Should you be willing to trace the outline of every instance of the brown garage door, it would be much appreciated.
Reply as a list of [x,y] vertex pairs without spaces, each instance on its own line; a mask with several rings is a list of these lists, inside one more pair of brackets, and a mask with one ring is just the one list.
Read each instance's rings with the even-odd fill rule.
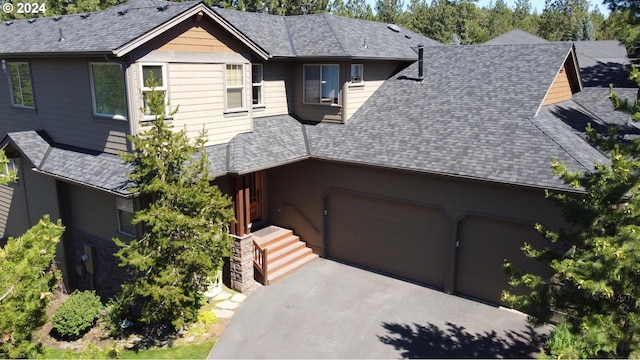
[[[503,304],[500,299],[502,290],[508,289],[508,278],[503,269],[504,259],[508,259],[516,268],[547,275],[551,275],[545,265],[527,259],[521,251],[524,241],[541,249],[545,241],[533,227],[506,221],[474,216],[464,218],[460,225],[459,244],[456,255],[456,278],[455,291],[460,294],[497,304]],[[524,289],[515,292],[521,293]]]
[[327,252],[329,257],[398,277],[440,288],[444,287],[448,252],[449,224],[446,217],[436,209],[368,196],[361,196],[348,193],[334,192],[329,195],[327,221]]

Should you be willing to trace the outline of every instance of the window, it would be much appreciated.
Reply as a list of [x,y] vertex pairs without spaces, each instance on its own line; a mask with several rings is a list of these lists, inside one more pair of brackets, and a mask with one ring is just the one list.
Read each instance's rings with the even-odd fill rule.
[[136,230],[135,226],[132,222],[134,214],[134,210],[133,199],[129,199],[118,197],[116,197],[116,201],[118,222],[118,232],[131,236],[136,236]]
[[124,77],[122,68],[119,64],[107,63],[91,63],[90,66],[93,107],[94,115],[107,117],[125,120],[127,116]]
[[339,86],[339,65],[304,65],[304,103],[325,104],[338,104]]
[[363,64],[351,64],[350,81],[351,85],[363,85]]
[[263,64],[252,64],[252,105],[264,105],[263,94]]
[[226,106],[227,110],[241,110],[245,108],[244,99],[244,64],[226,64]]
[[144,115],[148,117],[152,117],[156,115],[161,115],[156,113],[156,110],[152,109],[149,103],[151,94],[154,89],[156,93],[160,93],[164,95],[164,106],[161,107],[162,114],[166,114],[167,98],[166,66],[163,64],[141,64],[142,72],[142,82],[141,86],[143,99],[143,107]]
[[35,108],[34,98],[29,63],[25,62],[8,62],[9,74],[9,87],[11,99],[12,106],[30,108]]

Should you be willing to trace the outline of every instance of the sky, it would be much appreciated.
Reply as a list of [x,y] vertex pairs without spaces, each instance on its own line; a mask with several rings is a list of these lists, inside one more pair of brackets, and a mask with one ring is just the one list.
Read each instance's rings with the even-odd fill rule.
[[[594,6],[598,6],[600,12],[604,14],[605,16],[609,14],[609,10],[606,6],[602,4],[602,0],[590,0],[592,10]],[[533,9],[536,9],[539,14],[541,13],[544,8],[545,4],[545,0],[530,0]],[[478,0],[478,7],[484,7],[489,5],[493,1],[489,0]],[[513,0],[505,0],[508,6],[513,9],[515,1]]]

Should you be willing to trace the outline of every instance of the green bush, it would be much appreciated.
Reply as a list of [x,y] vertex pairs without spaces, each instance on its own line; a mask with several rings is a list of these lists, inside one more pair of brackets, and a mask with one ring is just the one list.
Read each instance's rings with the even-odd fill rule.
[[53,329],[61,336],[67,338],[77,338],[91,327],[95,322],[98,317],[102,304],[99,297],[92,291],[85,291],[81,292],[75,291],[55,312],[52,319]]

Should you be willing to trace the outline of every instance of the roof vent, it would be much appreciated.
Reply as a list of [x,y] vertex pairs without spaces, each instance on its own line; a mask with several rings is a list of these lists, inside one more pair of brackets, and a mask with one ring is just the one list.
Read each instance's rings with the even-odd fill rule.
[[90,15],[90,13],[84,13],[86,14],[82,14],[79,16],[83,19],[85,19],[89,17]]
[[127,10],[122,10],[117,12],[117,15],[121,16],[126,14],[129,10],[130,9],[125,9]]
[[399,33],[401,29],[400,28],[398,25],[394,24],[387,24],[387,28],[388,28],[393,31]]
[[9,25],[13,24],[13,20],[9,20],[11,21],[7,21],[6,20],[5,25],[9,26]]
[[63,17],[59,15],[60,16],[54,16],[52,19],[52,20],[57,22],[58,21]]
[[413,37],[411,35],[407,34],[405,34],[404,37],[408,39],[411,39]]
[[65,39],[63,35],[62,28],[59,28],[59,35],[58,42],[66,40]]
[[33,18],[26,21],[31,24],[32,23],[36,22],[37,19],[35,18]]
[[166,10],[169,6],[170,5],[167,4],[157,7],[157,10],[161,12]]

